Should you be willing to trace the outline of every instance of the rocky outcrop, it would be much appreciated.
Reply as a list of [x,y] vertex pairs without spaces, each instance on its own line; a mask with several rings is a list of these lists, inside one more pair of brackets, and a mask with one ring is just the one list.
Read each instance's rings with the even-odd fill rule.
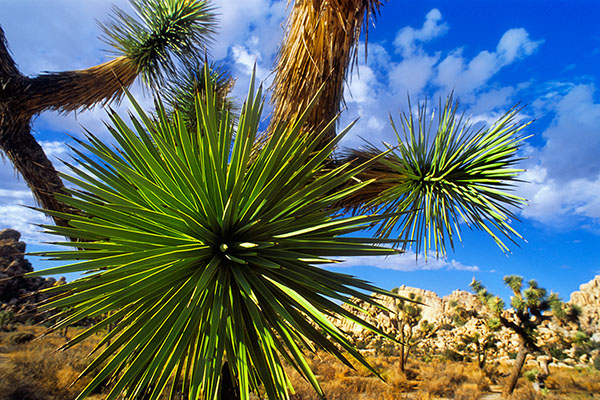
[[[459,289],[441,299],[436,293],[421,289],[402,286],[396,290],[399,295],[407,298],[411,292],[421,298],[423,319],[437,326],[436,335],[423,341],[419,345],[423,354],[439,354],[450,351],[470,356],[463,342],[462,338],[477,335],[482,339],[492,332],[487,327],[485,309],[474,294]],[[580,292],[575,292],[571,297],[571,303],[579,305],[583,311],[582,320],[583,326],[589,334],[600,336],[600,276],[581,286]],[[552,320],[543,324],[538,330],[538,344],[547,347],[562,348],[574,338],[580,328],[577,324],[561,322]],[[518,335],[503,326],[499,331],[494,332],[495,347],[494,358],[508,360],[515,352],[519,345]],[[381,338],[359,326],[343,320],[336,319],[335,321],[341,329],[351,334],[361,348],[375,350],[382,346]],[[367,316],[360,314],[364,319],[387,332],[393,334],[395,328],[389,313],[363,303],[356,303],[368,312]],[[389,309],[394,311],[394,300],[388,297],[376,296],[380,303]],[[575,348],[566,348],[564,352],[572,364],[584,361],[576,359]],[[503,316],[509,320],[515,318],[508,309]],[[461,321],[457,322],[456,315],[460,313]],[[590,362],[588,357],[584,362]]]
[[600,274],[589,282],[581,285],[580,290],[572,293],[570,299],[570,303],[578,306],[582,309],[582,314],[580,318],[581,323],[585,330],[600,335]]
[[20,240],[21,235],[18,231],[11,229],[0,230],[0,311],[9,311],[15,314],[15,321],[38,320],[36,304],[48,297],[37,291],[59,284],[64,283],[64,277],[57,281],[53,278],[23,277],[28,273],[33,271],[32,265],[25,257],[26,244]]

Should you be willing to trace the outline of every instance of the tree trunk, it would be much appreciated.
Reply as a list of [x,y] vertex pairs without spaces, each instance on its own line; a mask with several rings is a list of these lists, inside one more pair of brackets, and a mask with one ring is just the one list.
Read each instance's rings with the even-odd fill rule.
[[[304,128],[305,133],[317,133],[333,120],[340,111],[343,104],[343,93],[349,67],[357,64],[357,51],[361,30],[368,28],[368,20],[377,13],[381,4],[381,0],[353,0],[337,1],[303,0],[295,1],[290,15],[286,23],[286,34],[278,54],[272,91],[273,113],[269,129],[271,134],[281,121],[295,122],[320,90],[320,96],[315,106],[307,117]],[[335,137],[335,127],[331,127],[327,134],[326,140]]]
[[[403,365],[405,369],[408,362],[409,354],[412,347],[413,346],[406,346],[404,353],[403,359],[404,357],[403,364]],[[404,370],[403,371],[404,373]]]
[[528,354],[528,350],[523,340],[520,345],[512,372],[509,378],[508,384],[506,388],[506,394],[512,394],[516,386],[523,366],[525,362],[526,358]]
[[[42,74],[33,78],[23,77],[10,53],[3,30],[0,26],[0,152],[5,154],[33,192],[34,198],[43,208],[63,213],[78,212],[54,198],[56,193],[64,193],[64,184],[42,148],[31,133],[30,125],[32,117],[45,110],[54,110],[65,112],[89,108],[99,103],[105,103],[121,96],[123,88],[132,84],[136,76],[137,72],[132,62],[124,57],[118,57],[106,63],[84,70]],[[63,219],[54,216],[55,224],[64,226],[68,223]]]
[[400,370],[403,374],[405,371],[405,346],[403,345],[401,345],[400,350]]
[[[57,172],[43,150],[30,132],[29,120],[22,119],[17,121],[13,120],[11,124],[0,124],[0,148],[6,155],[23,178],[31,190],[36,200],[43,208],[64,213],[73,212],[74,210],[57,200],[54,195],[63,192],[64,185]],[[67,225],[66,221],[60,218],[53,218],[58,225]]]

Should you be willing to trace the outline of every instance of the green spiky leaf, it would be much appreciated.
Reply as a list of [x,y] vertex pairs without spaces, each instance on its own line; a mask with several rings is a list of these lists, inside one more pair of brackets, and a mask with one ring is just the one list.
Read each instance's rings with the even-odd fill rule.
[[324,395],[304,356],[305,351],[322,347],[350,366],[348,355],[375,372],[328,317],[335,314],[382,334],[379,330],[339,305],[354,297],[381,307],[367,292],[388,293],[352,276],[330,272],[315,264],[333,263],[343,257],[396,254],[397,250],[375,245],[376,239],[344,236],[367,227],[387,216],[366,215],[336,218],[336,202],[367,184],[351,180],[362,169],[343,165],[327,173],[320,173],[337,142],[318,149],[324,134],[300,135],[302,119],[293,126],[279,128],[251,158],[261,116],[263,92],[252,85],[236,125],[232,124],[227,111],[219,110],[208,72],[205,68],[206,95],[196,100],[197,129],[190,130],[180,117],[168,118],[160,105],[155,122],[131,99],[138,114],[128,125],[116,113],[110,113],[110,131],[120,148],[112,149],[91,133],[83,151],[77,150],[80,166],[64,177],[81,188],[60,199],[81,210],[80,214],[67,216],[70,227],[46,226],[48,233],[84,239],[68,244],[80,250],[45,252],[46,257],[73,263],[32,274],[87,272],[85,276],[60,287],[68,296],[59,296],[44,304],[41,309],[60,311],[54,329],[91,317],[99,320],[96,326],[68,342],[65,348],[79,342],[96,330],[112,322],[116,326],[96,349],[95,358],[82,375],[94,375],[78,398],[83,399],[107,379],[115,383],[106,399],[156,399],[170,385],[173,392],[180,382],[189,399],[217,399],[221,382],[221,369],[225,360],[244,400],[260,385],[270,399],[289,399],[289,381],[283,366],[286,361],[310,382],[320,396]]
[[114,6],[112,20],[100,26],[104,33],[103,40],[113,47],[115,54],[125,56],[134,62],[144,81],[152,87],[156,87],[163,83],[166,76],[175,75],[178,61],[186,65],[196,62],[204,56],[215,32],[215,13],[213,7],[206,0],[129,0],[135,12],[133,16]]
[[[434,250],[437,256],[445,256],[447,242],[453,249],[456,236],[460,239],[460,224],[464,223],[488,233],[504,251],[509,251],[501,237],[513,240],[522,237],[509,225],[516,217],[513,211],[525,204],[523,199],[509,192],[522,170],[514,166],[521,160],[516,153],[525,138],[520,132],[529,124],[517,120],[518,108],[513,108],[488,127],[476,130],[463,115],[458,114],[458,105],[450,95],[443,105],[440,99],[439,109],[432,112],[425,101],[417,107],[416,118],[412,111],[401,115],[402,136],[391,119],[397,139],[396,146],[385,145],[394,150],[379,161],[374,167],[382,191],[360,209],[364,210],[374,206],[384,212],[410,211],[387,219],[379,226],[378,235],[384,239],[397,232],[405,246],[414,246],[417,254]],[[381,152],[370,144],[365,151],[353,151],[352,154],[361,158],[368,158]]]

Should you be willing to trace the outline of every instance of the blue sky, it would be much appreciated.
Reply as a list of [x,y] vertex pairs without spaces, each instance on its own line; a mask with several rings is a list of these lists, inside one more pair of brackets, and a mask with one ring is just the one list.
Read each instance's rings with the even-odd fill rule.
[[[525,183],[515,190],[530,201],[513,225],[528,241],[511,246],[512,254],[504,255],[493,241],[480,232],[463,231],[463,241],[447,259],[415,262],[414,254],[372,260],[354,259],[336,268],[389,288],[403,284],[433,290],[444,296],[455,289],[466,289],[473,276],[504,297],[508,293],[501,283],[503,275],[516,274],[535,279],[564,298],[600,272],[600,126],[600,32],[596,29],[600,6],[596,1],[427,1],[397,0],[386,3],[370,32],[367,64],[361,49],[359,74],[353,73],[346,89],[347,109],[341,117],[342,126],[358,116],[362,117],[342,145],[359,146],[363,136],[373,142],[393,140],[387,117],[406,110],[408,93],[412,100],[444,97],[453,89],[466,114],[474,121],[491,122],[519,101],[526,106],[520,118],[536,121],[526,129],[533,137],[523,146]],[[99,40],[95,19],[105,19],[111,6],[109,1],[56,0],[52,2],[0,0],[0,21],[20,69],[24,74],[85,68],[107,60],[106,45]],[[225,63],[239,80],[234,93],[241,98],[247,87],[252,66],[257,63],[258,76],[269,84],[277,47],[281,40],[287,1],[250,0],[244,1],[220,0],[214,2],[220,9],[220,30],[210,56]],[[44,249],[42,242],[48,240],[33,223],[44,223],[44,218],[18,204],[33,204],[28,190],[7,162],[0,165],[0,228],[12,227],[21,231],[30,251]],[[52,157],[68,157],[67,134],[81,136],[82,126],[102,136],[105,111],[100,109],[65,116],[45,112],[34,121],[35,135]],[[152,102],[136,86],[133,91],[147,107]],[[120,0],[112,2],[127,10],[127,1]],[[39,260],[32,260],[37,269],[47,264]],[[125,103],[116,108],[123,111],[128,107]]]

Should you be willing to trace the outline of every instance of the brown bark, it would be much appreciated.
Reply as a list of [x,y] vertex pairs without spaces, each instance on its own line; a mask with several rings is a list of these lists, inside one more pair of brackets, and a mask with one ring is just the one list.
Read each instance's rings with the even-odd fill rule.
[[[54,194],[64,192],[64,185],[57,172],[40,145],[32,135],[30,126],[32,117],[46,110],[55,110],[65,112],[89,108],[99,103],[105,103],[121,96],[123,87],[129,86],[134,80],[137,74],[135,66],[126,58],[120,57],[106,63],[84,70],[43,74],[33,78],[26,77],[20,73],[10,53],[3,30],[0,27],[0,154],[4,153],[31,189],[35,199],[45,209],[61,212],[77,212],[55,198]],[[66,220],[54,217],[55,222],[59,225],[66,225]]]
[[401,344],[400,349],[400,370],[403,374],[405,371],[405,360],[406,362],[405,355],[405,345],[403,344]]
[[[271,134],[281,121],[295,122],[321,88],[321,93],[316,105],[312,110],[305,123],[304,131],[308,133],[317,132],[325,127],[340,111],[343,104],[343,93],[349,67],[357,62],[356,53],[361,30],[368,28],[367,20],[378,11],[381,4],[381,0],[296,0],[286,25],[286,34],[280,49],[276,65],[272,99],[274,108],[269,129]],[[327,140],[335,137],[335,127],[328,132]]]
[[513,369],[509,378],[507,387],[506,388],[506,394],[511,395],[516,387],[518,379],[519,379],[521,371],[526,359],[528,352],[527,346],[522,339],[521,342],[514,365]]
[[[55,198],[54,194],[63,192],[64,185],[57,172],[39,144],[31,133],[28,119],[12,120],[10,124],[0,124],[0,148],[6,155],[23,178],[31,190],[37,202],[47,209],[62,212],[72,212],[73,210]],[[55,222],[59,225],[66,226],[66,221],[55,217]]]

